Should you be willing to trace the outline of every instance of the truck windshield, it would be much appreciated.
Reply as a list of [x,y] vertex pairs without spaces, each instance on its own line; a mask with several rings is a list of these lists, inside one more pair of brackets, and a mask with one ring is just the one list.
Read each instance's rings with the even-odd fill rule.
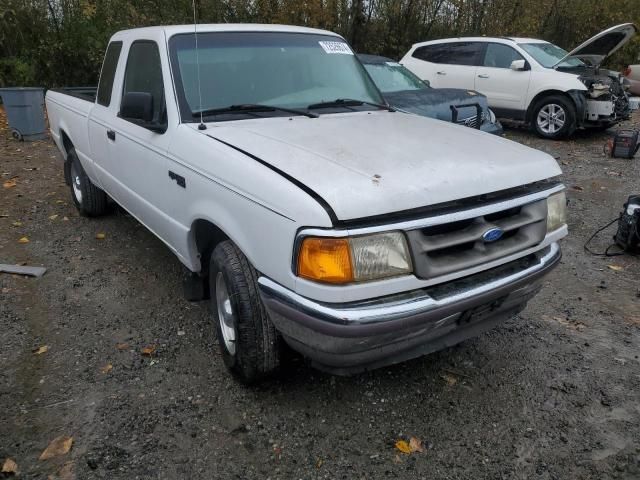
[[428,88],[426,84],[410,71],[398,63],[394,62],[387,62],[383,63],[364,63],[365,67],[380,90],[384,93],[412,90],[418,90]]
[[[292,109],[306,109],[311,105],[345,98],[373,103],[384,103],[379,92],[347,44],[337,36],[299,33],[259,32],[210,32],[197,34],[198,48],[196,56],[195,34],[181,34],[173,36],[169,43],[172,69],[183,121],[193,121],[193,113],[201,111],[210,111],[239,105],[254,104]],[[222,115],[218,114],[213,120],[233,120],[245,117],[254,118],[257,110],[249,111],[233,109]],[[288,115],[286,111],[274,109],[262,109],[270,115]],[[198,90],[198,67],[196,61],[199,63],[201,86]],[[376,108],[363,103],[358,109]],[[329,113],[336,110],[332,109],[316,113]],[[350,111],[354,106],[346,107]]]
[[[541,65],[546,68],[552,68],[563,58],[568,54],[568,52],[553,44],[544,42],[542,43],[520,43],[519,45]],[[569,58],[560,65],[573,67],[584,66],[584,63],[580,60],[576,58]]]

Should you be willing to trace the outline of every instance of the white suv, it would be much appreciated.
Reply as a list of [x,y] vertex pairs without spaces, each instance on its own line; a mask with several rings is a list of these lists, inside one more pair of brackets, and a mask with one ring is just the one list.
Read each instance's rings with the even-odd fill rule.
[[570,135],[578,128],[606,128],[628,117],[630,112],[628,97],[623,88],[620,73],[600,69],[600,64],[632,38],[638,29],[632,24],[622,24],[608,29],[591,38],[569,53],[549,42],[528,38],[476,37],[444,39],[414,44],[400,62],[423,80],[428,80],[432,86],[438,88],[447,87],[477,90],[487,96],[489,105],[498,117],[530,124],[541,137],[556,139]]

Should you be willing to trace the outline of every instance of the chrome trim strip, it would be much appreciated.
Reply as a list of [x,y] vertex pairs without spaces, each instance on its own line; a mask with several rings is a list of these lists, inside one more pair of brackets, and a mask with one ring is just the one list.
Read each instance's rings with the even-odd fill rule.
[[413,220],[344,230],[313,228],[303,229],[298,232],[297,238],[313,235],[314,236],[341,237],[359,235],[400,230],[404,231],[418,229],[438,225],[445,224],[485,215],[499,211],[505,210],[543,199],[566,189],[563,184],[559,184],[549,189],[523,196],[460,211]]
[[445,297],[438,300],[431,297],[425,292],[415,292],[417,295],[401,294],[393,297],[354,303],[340,304],[321,303],[299,295],[262,275],[258,280],[261,293],[268,303],[272,301],[284,304],[295,310],[321,321],[341,325],[368,324],[383,322],[426,314],[432,311],[454,306],[470,299],[487,294],[535,275],[542,272],[558,261],[560,255],[560,248],[557,243],[553,243],[547,252],[541,255],[535,265],[513,274],[491,280],[479,285],[453,292]]

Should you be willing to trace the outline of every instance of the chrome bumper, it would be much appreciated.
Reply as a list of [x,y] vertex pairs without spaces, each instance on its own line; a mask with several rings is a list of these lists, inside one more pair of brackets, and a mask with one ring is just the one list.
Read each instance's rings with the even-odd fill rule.
[[490,328],[519,312],[540,288],[539,280],[559,262],[561,255],[559,244],[555,243],[545,249],[504,265],[448,283],[406,293],[365,301],[342,304],[321,303],[301,296],[263,276],[258,279],[261,295],[272,321],[290,346],[312,360],[319,368],[338,373],[352,373],[402,361],[451,346]]

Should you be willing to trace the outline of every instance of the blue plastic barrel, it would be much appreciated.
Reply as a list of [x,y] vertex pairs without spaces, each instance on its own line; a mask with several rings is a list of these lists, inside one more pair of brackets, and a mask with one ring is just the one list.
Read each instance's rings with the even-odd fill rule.
[[42,88],[30,87],[15,87],[13,88],[0,88],[0,92],[6,113],[9,125],[11,129],[13,137],[17,140],[24,140],[28,141],[41,139],[45,137],[46,128],[44,110],[44,91]]

